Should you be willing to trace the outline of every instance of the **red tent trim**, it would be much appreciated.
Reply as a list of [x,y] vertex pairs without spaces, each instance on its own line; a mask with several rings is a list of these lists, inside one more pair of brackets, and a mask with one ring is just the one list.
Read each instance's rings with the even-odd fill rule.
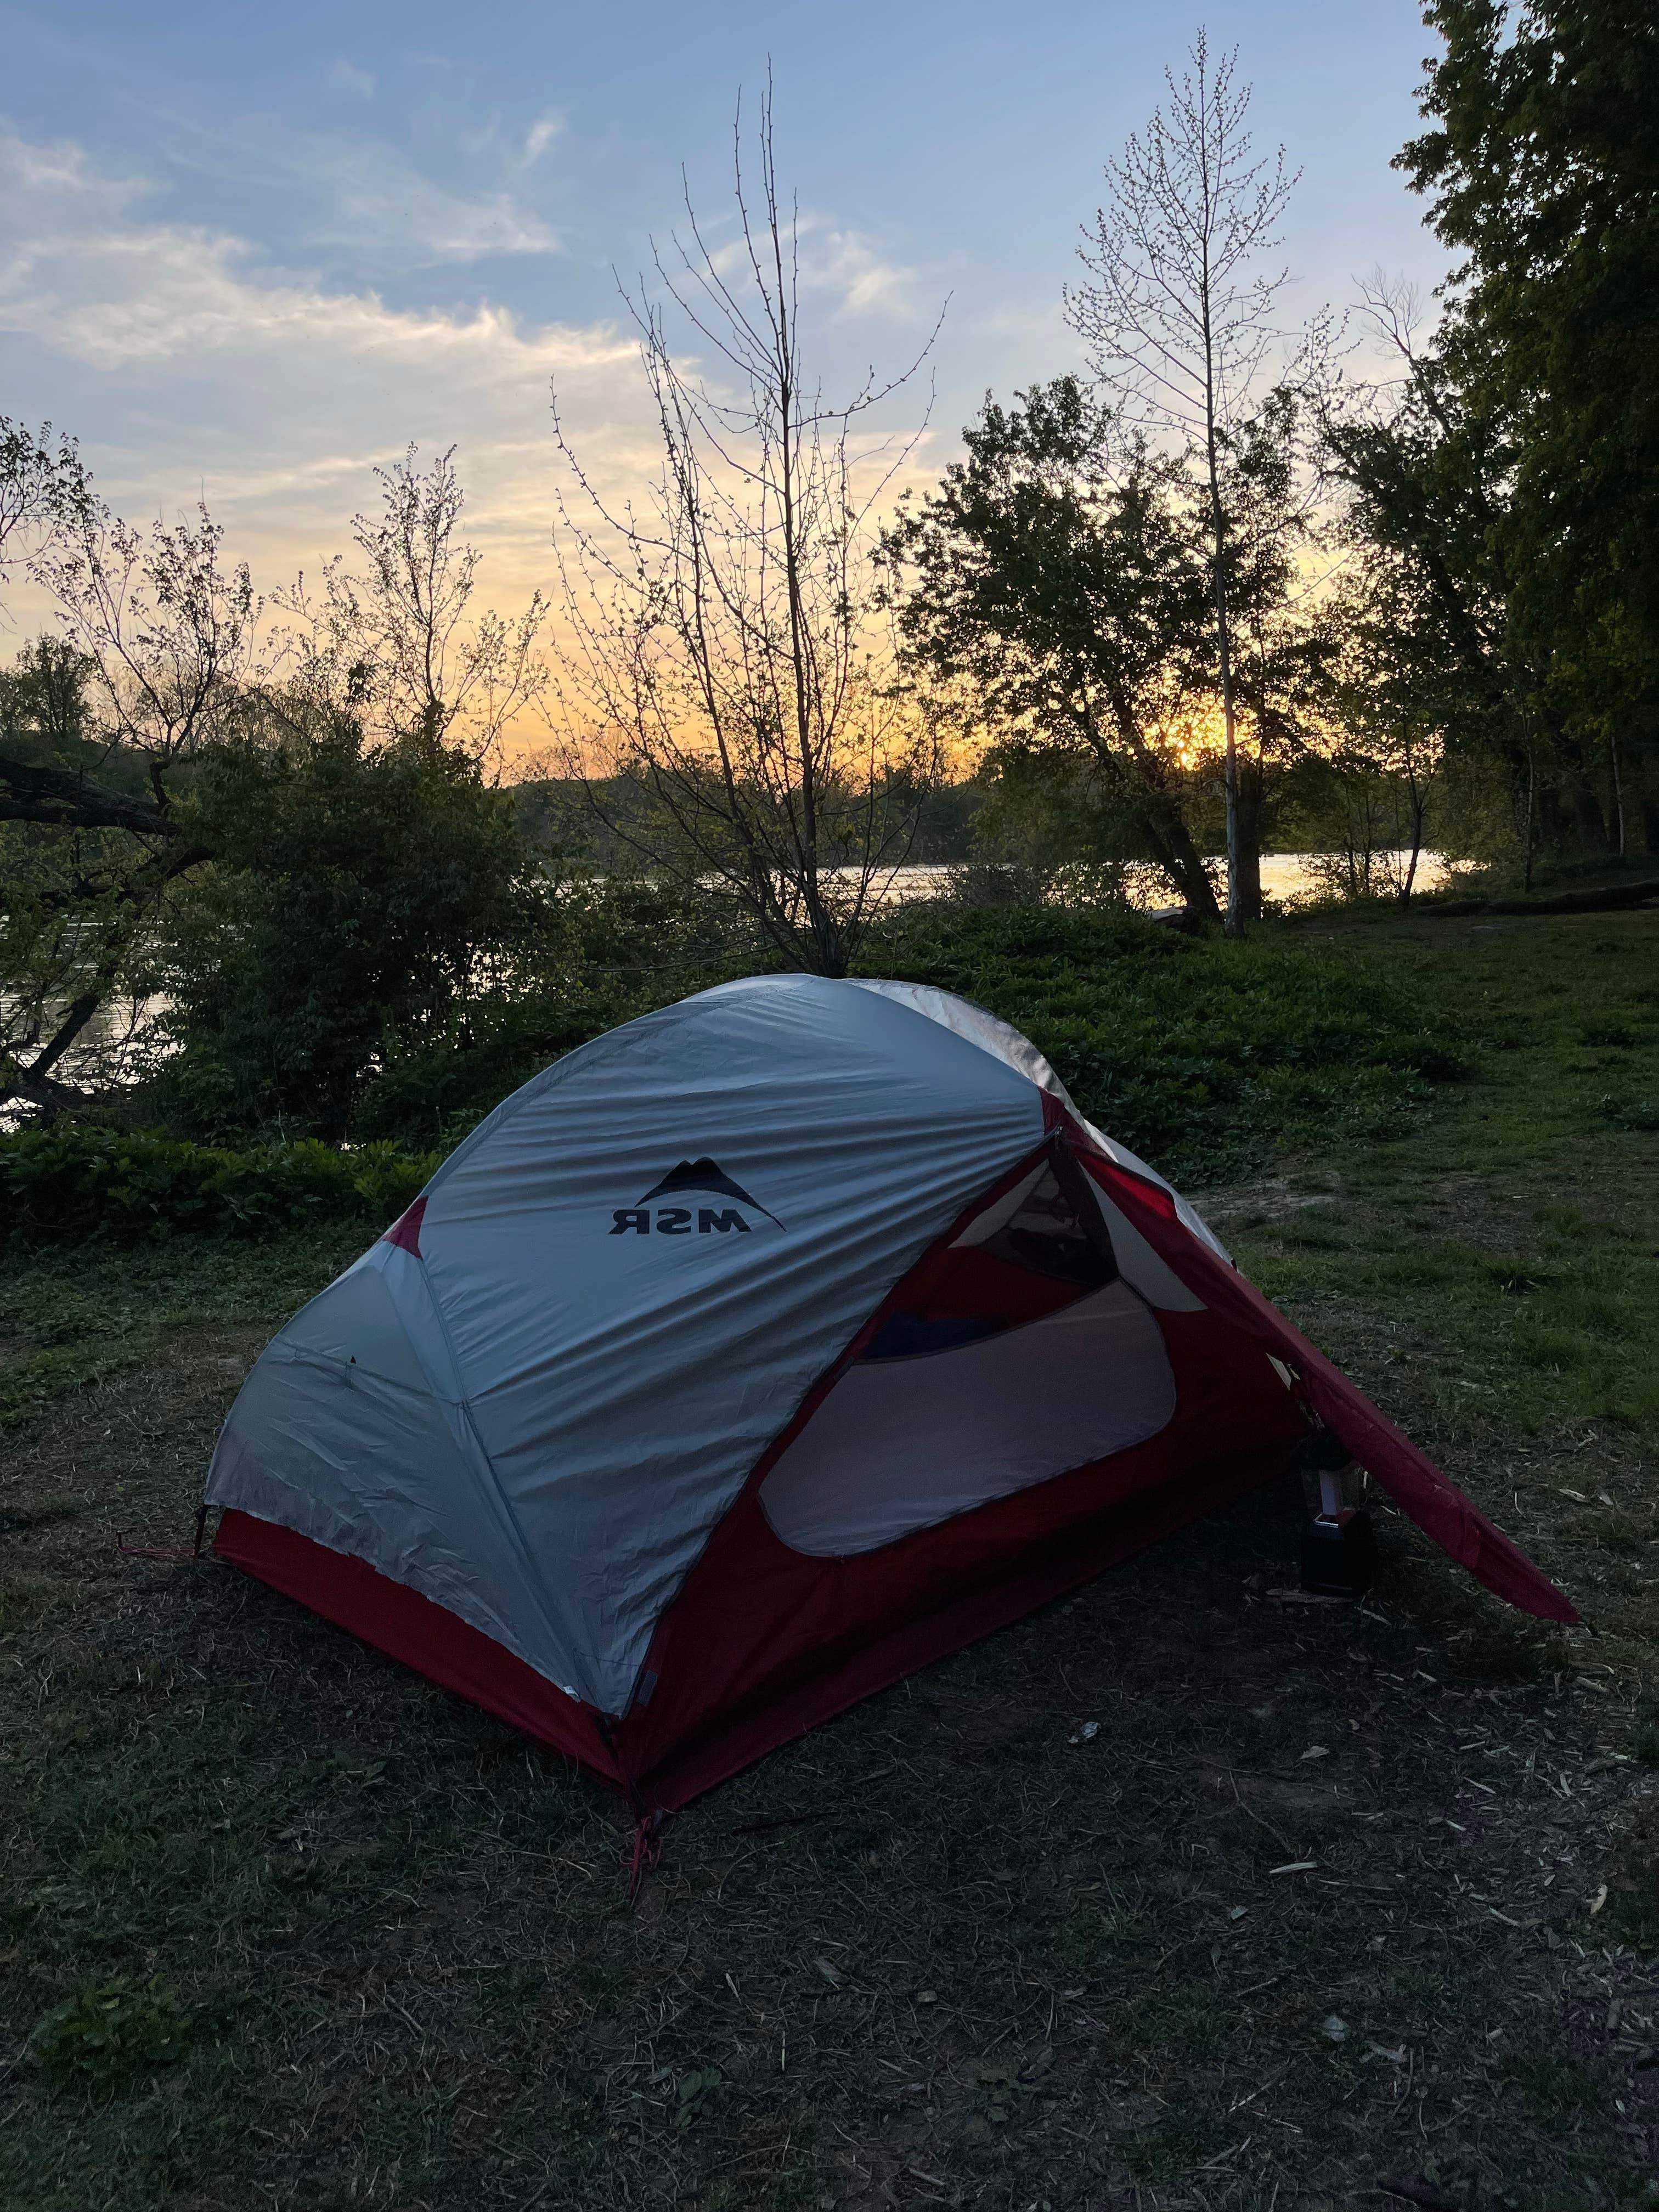
[[1522,1552],[1240,1273],[1181,1225],[1170,1194],[1102,1155],[1080,1125],[1074,1124],[1078,1152],[1088,1170],[1158,1253],[1216,1314],[1295,1366],[1312,1407],[1362,1466],[1437,1544],[1493,1593],[1534,1617],[1575,1625],[1581,1618],[1571,1601]]
[[493,1713],[527,1735],[586,1765],[620,1786],[622,1776],[598,1714],[555,1686],[500,1644],[446,1608],[354,1556],[337,1552],[285,1527],[228,1507],[222,1515],[213,1548],[215,1553],[441,1686]]
[[427,1196],[423,1194],[417,1197],[392,1225],[384,1233],[381,1240],[398,1246],[410,1252],[418,1259],[422,1257],[419,1239],[427,1205]]

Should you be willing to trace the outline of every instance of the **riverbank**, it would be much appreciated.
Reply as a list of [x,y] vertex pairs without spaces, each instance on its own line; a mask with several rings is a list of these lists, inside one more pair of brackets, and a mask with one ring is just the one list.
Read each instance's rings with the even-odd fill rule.
[[1358,1130],[1335,1118],[1202,1200],[1247,1268],[1566,1586],[1600,1633],[1557,1636],[1504,1611],[1386,1514],[1381,1580],[1360,1611],[1287,1605],[1300,1515],[1294,1498],[1261,1498],[787,1748],[678,1820],[636,1911],[622,1904],[626,1810],[504,1729],[230,1571],[119,1556],[118,1530],[170,1542],[187,1529],[216,1425],[264,1335],[356,1250],[356,1232],[37,1255],[11,1266],[0,1301],[0,1380],[15,1383],[4,1449],[3,1749],[9,1887],[1,2058],[9,2200],[37,2210],[223,2205],[771,2208],[912,2204],[1307,2209],[1388,2201],[1545,2212],[1643,2203],[1659,2147],[1659,1410],[1650,1348],[1659,1333],[1659,915],[1304,925],[1388,966],[1393,989],[1455,1031],[1468,1074]]

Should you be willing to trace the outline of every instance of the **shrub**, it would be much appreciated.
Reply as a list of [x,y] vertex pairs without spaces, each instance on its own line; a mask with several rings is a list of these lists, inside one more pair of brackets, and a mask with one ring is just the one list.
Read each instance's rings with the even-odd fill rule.
[[0,1216],[9,1238],[22,1242],[49,1237],[103,1236],[121,1241],[184,1232],[249,1234],[299,1227],[309,1223],[362,1221],[366,1227],[385,1227],[407,1206],[437,1166],[439,1155],[413,1155],[386,1142],[342,1152],[312,1140],[239,1152],[199,1146],[161,1135],[66,1125],[0,1136]]
[[1397,1132],[1430,1083],[1458,1078],[1463,1068],[1443,1035],[1413,1003],[1398,974],[1374,959],[1263,929],[1244,943],[1189,938],[1128,913],[1034,908],[968,911],[939,904],[897,910],[869,935],[858,963],[863,972],[943,986],[978,1001],[1026,1033],[1050,1060],[1085,1115],[1177,1181],[1220,1181],[1316,1125],[1374,1139]]
[[[1085,1115],[1179,1182],[1224,1181],[1319,1127],[1370,1141],[1400,1133],[1431,1084],[1462,1073],[1442,1034],[1413,1003],[1396,965],[1264,930],[1244,944],[1186,938],[1125,912],[1034,908],[976,909],[942,902],[893,911],[869,934],[857,963],[862,973],[942,986],[977,1001],[1028,1034],[1051,1061]],[[673,935],[674,916],[617,917],[620,894],[595,901],[595,934],[611,932],[611,958],[498,1007],[463,1046],[433,1042],[392,1056],[363,1095],[360,1127],[378,1139],[342,1151],[313,1140],[229,1152],[167,1138],[67,1127],[0,1138],[0,1215],[17,1235],[155,1235],[183,1231],[260,1232],[324,1219],[383,1227],[414,1197],[444,1155],[485,1112],[541,1068],[608,1027],[749,967],[729,945],[697,945],[700,969]],[[664,963],[653,970],[616,957],[637,954],[647,919],[661,929]]]

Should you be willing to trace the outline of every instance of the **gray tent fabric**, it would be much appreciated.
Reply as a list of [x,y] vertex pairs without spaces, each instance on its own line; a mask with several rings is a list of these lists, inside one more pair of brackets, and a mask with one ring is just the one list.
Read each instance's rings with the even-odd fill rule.
[[[268,1346],[234,1407],[210,1474],[209,1501],[280,1523],[361,1559],[483,1630],[562,1690],[612,1717],[626,1712],[653,1627],[760,1456],[888,1291],[970,1203],[1042,1142],[1047,1063],[1003,1024],[945,993],[789,975],[744,979],[629,1023],[560,1060],[503,1103],[441,1168],[427,1190],[417,1253],[383,1240],[307,1307]],[[1191,1301],[1149,1251],[1179,1303]]]

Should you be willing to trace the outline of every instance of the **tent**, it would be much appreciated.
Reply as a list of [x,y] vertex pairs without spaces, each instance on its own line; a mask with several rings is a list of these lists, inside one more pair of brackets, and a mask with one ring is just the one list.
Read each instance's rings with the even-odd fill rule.
[[1281,1473],[1322,1424],[1435,1540],[1492,1590],[1542,1618],[1577,1617],[1543,1575],[1241,1276],[1200,1217],[1149,1167],[1086,1123],[1030,1041],[965,1000],[914,984],[779,975],[728,983],[619,1027],[557,1061],[500,1105],[442,1165],[405,1215],[267,1346],[229,1413],[208,1478],[219,1555],[628,1790],[642,1817],[672,1809],[785,1740]]

